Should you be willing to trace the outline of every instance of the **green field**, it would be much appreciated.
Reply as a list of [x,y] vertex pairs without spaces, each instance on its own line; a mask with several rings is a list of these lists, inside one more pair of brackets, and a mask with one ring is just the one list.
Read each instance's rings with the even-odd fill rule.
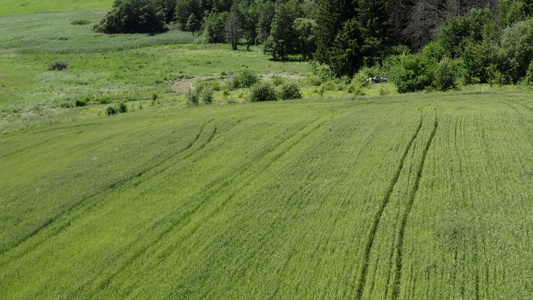
[[530,92],[510,91],[486,93],[458,93],[296,101],[182,108],[149,108],[113,117],[97,117],[13,132],[0,137],[0,299],[169,298],[350,298],[527,299],[533,292],[533,202],[533,134],[533,105]]
[[[9,0],[0,5],[0,299],[372,299],[529,299],[533,298],[533,105],[531,89],[474,85],[455,92],[397,95],[393,84],[372,84],[354,93],[350,78],[323,78],[310,62],[272,62],[260,46],[232,51],[228,44],[204,45],[190,34],[173,29],[158,35],[104,35],[90,29],[110,6],[110,1],[32,1],[25,3]],[[250,88],[230,88],[231,78],[246,68],[279,89],[284,82],[298,83],[304,99],[261,103],[249,103]],[[186,91],[204,83],[213,89],[213,105],[187,105]],[[106,108],[124,103],[129,112],[106,117]],[[69,67],[63,71],[48,70],[54,62],[65,62]],[[72,25],[74,20],[89,20],[89,25]],[[78,100],[88,100],[88,106],[75,107]]]
[[80,10],[94,9],[107,10],[112,7],[113,1],[111,0],[78,0],[74,1],[68,0],[56,0],[52,1],[42,0],[3,0],[0,4],[0,16],[5,15],[23,14],[39,12],[59,11]]

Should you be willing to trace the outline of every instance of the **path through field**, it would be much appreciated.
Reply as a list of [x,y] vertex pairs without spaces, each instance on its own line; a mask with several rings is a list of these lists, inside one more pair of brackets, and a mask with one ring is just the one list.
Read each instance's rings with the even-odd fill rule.
[[337,100],[260,103],[192,108],[147,109],[112,117],[100,117],[18,131],[0,136],[0,299],[173,298],[239,298],[458,299],[527,299],[533,296],[533,103],[524,91],[492,94],[442,94]]

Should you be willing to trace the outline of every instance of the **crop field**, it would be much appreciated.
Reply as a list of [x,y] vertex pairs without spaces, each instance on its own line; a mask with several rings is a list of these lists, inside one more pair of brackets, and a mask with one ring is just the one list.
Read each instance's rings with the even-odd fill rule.
[[503,92],[455,93],[289,101],[194,107],[151,107],[112,117],[93,117],[0,134],[0,299],[56,299],[119,298],[156,299],[257,298],[468,299],[527,299],[533,296],[533,105],[529,91],[512,90]]

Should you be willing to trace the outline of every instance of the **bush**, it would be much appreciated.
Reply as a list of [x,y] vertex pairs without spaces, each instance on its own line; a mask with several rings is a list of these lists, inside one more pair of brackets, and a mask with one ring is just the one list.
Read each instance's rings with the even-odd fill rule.
[[126,113],[128,109],[127,110],[127,105],[124,103],[120,103],[118,107],[118,112],[122,113]]
[[89,98],[88,97],[84,97],[84,98],[76,100],[75,102],[75,106],[77,107],[80,107],[87,106],[89,102]]
[[505,29],[502,34],[501,45],[503,57],[506,65],[504,69],[507,73],[510,79],[515,83],[526,75],[529,65],[533,58],[533,49],[531,46],[533,43],[533,19],[529,19],[529,20],[517,23],[512,26]]
[[99,32],[108,33],[156,33],[166,31],[165,22],[165,15],[158,4],[151,0],[118,0],[114,2],[113,7],[100,21],[100,23],[96,25],[94,29]]
[[456,77],[457,71],[457,64],[451,59],[444,57],[437,65],[435,69],[433,85],[436,89],[440,91],[444,91],[450,89],[456,88],[457,84],[456,83],[457,75]]
[[430,86],[432,82],[432,72],[434,65],[425,61],[420,55],[402,55],[397,57],[397,59],[394,63],[390,71],[390,78],[396,85],[399,93],[405,93],[419,91],[423,90]]
[[55,70],[60,71],[68,68],[68,64],[66,62],[60,61],[55,61],[49,65],[48,70]]
[[199,103],[199,94],[196,90],[192,89],[186,94],[187,102],[189,104],[194,105],[198,105]]
[[277,94],[274,88],[268,83],[264,82],[256,85],[252,87],[250,98],[251,103],[252,102],[267,101],[276,101],[277,99]]
[[247,69],[243,70],[239,74],[232,78],[231,84],[232,88],[248,88],[252,86],[258,82],[259,81],[259,77],[253,72]]
[[89,20],[85,19],[76,19],[71,22],[71,25],[86,25],[92,23]]
[[201,93],[201,99],[203,103],[208,105],[212,103],[213,101],[213,90],[209,89],[210,88],[205,88]]
[[301,99],[302,95],[300,89],[297,84],[293,83],[286,83],[288,84],[284,84],[281,88],[280,94],[280,98],[284,100],[293,99]]
[[106,110],[106,115],[113,115],[117,114],[117,110],[112,106],[109,106]]

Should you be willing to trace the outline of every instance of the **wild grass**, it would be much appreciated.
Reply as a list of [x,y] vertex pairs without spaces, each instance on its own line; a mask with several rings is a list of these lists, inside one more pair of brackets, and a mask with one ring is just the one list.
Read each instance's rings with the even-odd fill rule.
[[[0,49],[13,51],[17,53],[32,54],[38,54],[55,53],[62,54],[119,51],[150,46],[173,44],[182,44],[194,42],[194,38],[190,33],[174,30],[155,35],[141,34],[110,34],[96,33],[92,29],[99,21],[106,11],[91,11],[40,12],[31,14],[0,16]],[[89,22],[82,25],[72,24],[74,21],[85,20]]]
[[437,298],[501,298],[524,299],[533,292],[532,216],[533,166],[532,106],[530,91],[516,91],[428,94],[284,101],[235,105],[188,107],[149,107],[110,117],[100,116],[25,129],[0,135],[0,298],[271,298]]
[[113,1],[111,0],[82,0],[78,1],[60,0],[49,1],[45,0],[3,0],[0,4],[0,16],[44,12],[66,11],[79,10],[107,10],[112,7]]

